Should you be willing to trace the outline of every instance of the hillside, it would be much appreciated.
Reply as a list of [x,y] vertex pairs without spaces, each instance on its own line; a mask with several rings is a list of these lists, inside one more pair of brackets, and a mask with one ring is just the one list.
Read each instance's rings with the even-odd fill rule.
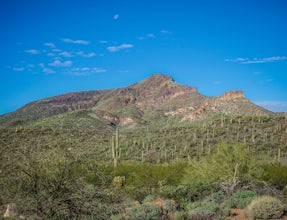
[[[177,84],[168,76],[156,74],[140,82],[124,88],[70,93],[36,101],[0,118],[0,218],[6,214],[9,207],[14,209],[14,213],[10,210],[11,217],[30,219],[163,219],[167,220],[184,219],[223,219],[228,216],[233,217],[231,211],[235,208],[245,209],[251,200],[262,195],[270,195],[278,198],[286,205],[287,179],[287,138],[287,115],[269,112],[246,99],[242,91],[230,91],[215,97],[208,97],[199,93],[196,88]],[[284,213],[281,207],[280,216]]]
[[196,88],[178,84],[173,81],[171,77],[161,74],[155,74],[150,77],[142,81],[124,88],[105,90],[77,92],[57,96],[44,99],[30,103],[15,111],[0,117],[0,122],[1,126],[23,126],[58,116],[63,114],[66,117],[74,114],[65,114],[81,110],[88,110],[93,121],[95,117],[102,122],[104,121],[107,125],[118,125],[131,128],[159,120],[164,120],[171,118],[180,121],[192,121],[212,116],[218,114],[223,114],[227,116],[244,115],[255,115],[259,116],[272,114],[272,113],[256,105],[244,97],[243,91],[230,91],[216,97],[208,97],[199,93]]

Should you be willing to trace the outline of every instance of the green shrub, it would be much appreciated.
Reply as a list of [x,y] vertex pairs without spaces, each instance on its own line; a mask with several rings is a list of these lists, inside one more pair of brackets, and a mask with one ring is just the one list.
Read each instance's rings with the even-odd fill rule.
[[212,219],[217,215],[220,210],[220,204],[215,201],[211,201],[208,199],[201,202],[199,202],[189,203],[186,208],[187,208],[188,212],[187,213],[187,219],[196,219],[200,220],[207,219]]
[[113,186],[117,187],[115,188],[119,188],[123,186],[124,186],[125,180],[125,176],[117,176],[115,177],[114,177],[112,182]]
[[154,200],[155,197],[152,195],[149,196],[148,196],[144,199],[142,204],[135,204],[131,207],[126,208],[126,213],[119,215],[113,216],[112,219],[125,219],[132,220],[137,219],[141,220],[150,219],[150,220],[155,219],[153,220],[162,219],[168,219],[173,218],[173,214],[175,210],[175,205],[173,201],[169,200],[164,200],[159,198]]
[[213,202],[204,202],[206,203],[202,203],[197,207],[188,211],[188,219],[196,219],[200,220],[200,219],[204,220],[205,219],[212,219],[216,216],[216,212],[219,210],[219,206],[217,203]]
[[246,209],[246,213],[249,218],[254,219],[259,218],[266,219],[275,218],[279,218],[283,215],[284,211],[284,208],[281,202],[277,198],[269,196],[261,196],[256,198],[250,203]]
[[161,208],[158,206],[152,206],[147,204],[143,204],[139,206],[135,206],[131,208],[128,212],[125,217],[125,219],[133,220],[134,219],[143,219],[141,220],[148,219],[159,219],[159,218],[161,215]]
[[286,163],[285,165],[280,163],[277,163],[273,164],[267,164],[263,166],[262,165],[263,171],[261,175],[261,179],[275,186],[280,189],[283,189],[287,184],[287,167]]
[[257,193],[255,191],[247,190],[239,190],[237,191],[225,202],[229,203],[230,207],[233,208],[246,208],[251,201],[257,196]]
[[183,211],[176,211],[174,214],[174,220],[183,220],[187,219],[187,213]]
[[186,170],[186,174],[184,177],[184,184],[195,184],[199,185],[201,184],[208,188],[213,189],[220,186],[220,183],[224,182],[233,183],[236,178],[236,185],[231,184],[232,187],[227,187],[226,192],[230,194],[238,187],[238,183],[244,184],[254,179],[254,176],[258,168],[258,164],[261,161],[259,155],[252,155],[249,150],[247,146],[241,145],[232,145],[225,143],[223,143],[217,146],[217,151],[203,158],[199,161],[192,161],[189,166]]
[[286,199],[287,199],[287,186],[286,184],[283,190],[283,194]]

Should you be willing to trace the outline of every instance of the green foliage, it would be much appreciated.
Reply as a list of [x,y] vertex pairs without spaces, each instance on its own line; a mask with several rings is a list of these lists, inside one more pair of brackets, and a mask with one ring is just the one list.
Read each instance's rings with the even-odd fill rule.
[[[7,149],[3,152],[3,158],[7,158],[12,153],[8,150],[13,150],[13,157],[1,164],[2,176],[0,183],[4,190],[1,192],[1,202],[5,203],[8,201],[15,203],[25,217],[38,215],[36,218],[53,219],[63,219],[82,218],[86,216],[104,219],[108,218],[111,214],[119,209],[114,203],[115,199],[110,201],[107,187],[106,189],[107,181],[111,178],[103,171],[102,166],[96,166],[83,155],[79,154],[73,155],[69,150],[57,148],[46,150],[38,146],[33,148],[26,146],[20,149]],[[125,198],[123,195],[118,194],[116,198],[118,202]]]
[[125,213],[118,215],[112,216],[112,219],[121,219],[132,220],[136,219],[143,220],[150,220],[165,219],[169,219],[172,217],[175,210],[175,206],[173,202],[169,200],[164,200],[159,198],[157,199],[156,200],[154,196],[147,196],[143,201],[141,205],[137,203],[132,206],[125,209]]
[[[121,151],[121,162],[115,170],[111,163],[111,140],[113,135],[116,143],[115,127],[98,115],[107,113],[96,110],[79,110],[48,117],[61,110],[47,108],[41,118],[29,118],[25,119],[14,115],[9,126],[0,125],[0,206],[4,207],[9,203],[15,203],[21,212],[27,219],[31,217],[47,219],[110,219],[111,215],[115,218],[123,218],[124,208],[130,207],[141,216],[154,219],[168,218],[166,213],[161,210],[157,213],[158,207],[151,207],[146,204],[160,198],[164,198],[165,204],[175,199],[178,210],[174,215],[186,219],[190,218],[189,211],[196,216],[212,216],[213,219],[220,218],[226,214],[231,206],[244,207],[252,197],[252,191],[235,191],[246,185],[251,186],[258,180],[263,180],[258,194],[266,194],[275,187],[280,190],[286,187],[286,166],[283,162],[286,155],[286,119],[275,115],[268,117],[242,116],[230,117],[215,117],[192,123],[179,122],[178,118],[167,118],[162,111],[143,113],[127,106],[116,113],[127,116],[132,112],[138,123],[142,123],[141,118],[152,118],[153,121],[132,129],[122,129],[119,135],[118,147]],[[126,203],[131,200],[139,200],[143,203],[141,208]],[[269,164],[260,153],[268,154],[267,161],[279,158],[281,162]],[[228,195],[210,194],[224,189],[230,190]],[[29,111],[26,111],[24,116],[29,116]],[[243,141],[247,145],[237,145]],[[224,139],[226,143],[218,145]],[[280,191],[273,191],[280,196]],[[192,201],[194,206],[189,206]]]
[[186,167],[186,163],[182,162],[177,162],[166,164],[155,164],[157,165],[152,164],[131,162],[124,162],[119,165],[115,171],[115,176],[125,176],[125,185],[124,190],[131,196],[136,200],[140,200],[147,195],[152,193],[155,191],[159,191],[167,186],[174,186],[180,183],[181,179],[183,175],[184,169]]
[[246,215],[252,219],[260,218],[262,219],[279,218],[283,215],[284,211],[284,208],[281,202],[277,198],[268,196],[261,196],[256,198],[250,203],[246,209]]
[[205,200],[189,203],[185,206],[187,210],[185,219],[214,219],[220,217],[227,216],[229,210],[228,210],[224,207],[221,205],[221,201],[223,198],[223,194],[219,192],[212,194],[204,199]]
[[225,204],[229,206],[231,208],[242,208],[240,209],[246,208],[249,203],[256,197],[257,197],[257,193],[255,191],[247,190],[237,190],[232,196],[225,201]]
[[263,170],[260,178],[265,181],[275,186],[280,189],[283,189],[287,184],[287,164],[279,163],[273,163],[269,164],[264,164],[262,167]]
[[246,146],[240,145],[230,145],[226,143],[217,146],[217,151],[203,158],[199,161],[192,161],[189,168],[187,170],[184,183],[194,184],[196,183],[201,183],[206,186],[214,187],[218,187],[220,182],[228,182],[236,184],[230,187],[236,187],[238,183],[242,184],[246,183],[254,178],[258,164],[259,160],[263,158],[258,155],[252,155],[252,151],[251,153]]
[[125,181],[125,177],[123,176],[118,176],[114,177],[112,182],[113,186],[117,187],[115,188],[119,188],[123,186],[124,186]]

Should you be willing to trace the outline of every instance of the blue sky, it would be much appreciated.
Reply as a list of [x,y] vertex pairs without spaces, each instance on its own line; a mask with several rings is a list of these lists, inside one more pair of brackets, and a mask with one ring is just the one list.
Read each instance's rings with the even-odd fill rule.
[[32,101],[68,92],[123,87],[144,79],[154,73],[164,73],[173,77],[176,82],[197,87],[200,93],[210,96],[217,96],[229,90],[243,90],[247,98],[274,111],[287,111],[287,0],[170,0],[80,0],[0,0],[0,26],[1,30],[0,41],[0,114],[11,112]]

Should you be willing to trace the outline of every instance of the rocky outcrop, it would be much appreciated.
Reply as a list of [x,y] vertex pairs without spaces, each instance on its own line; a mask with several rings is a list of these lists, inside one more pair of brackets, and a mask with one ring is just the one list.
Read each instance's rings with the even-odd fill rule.
[[237,115],[240,114],[254,114],[259,115],[271,113],[266,110],[257,106],[244,97],[244,91],[230,91],[215,97],[208,97],[200,94],[197,90],[197,88],[179,84],[173,81],[172,77],[162,74],[155,74],[144,80],[123,88],[94,91],[90,91],[71,93],[48,98],[31,103],[16,111],[0,117],[0,125],[5,123],[9,126],[22,125],[45,118],[73,111],[82,111],[90,108],[99,118],[110,122],[112,125],[121,124],[125,126],[134,126],[139,123],[144,123],[162,116],[169,117],[177,117],[183,120],[192,120],[215,114]]
[[244,98],[244,92],[242,91],[236,90],[232,90],[234,91],[229,91],[219,96],[219,99],[223,101],[227,101],[238,98]]

